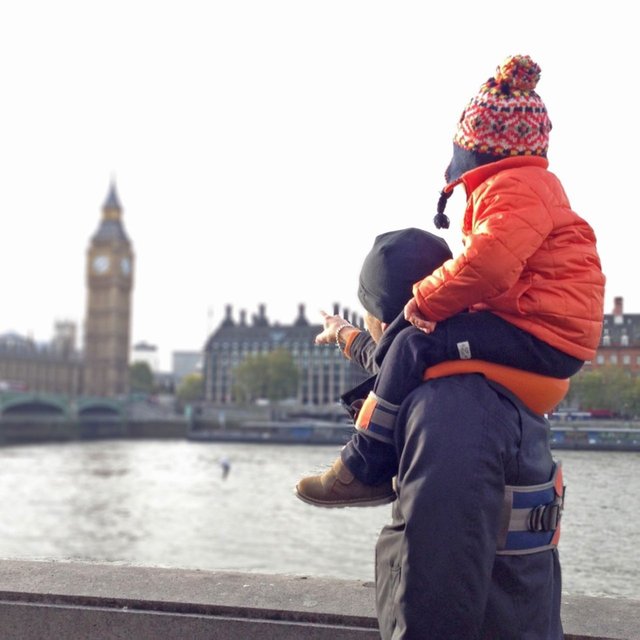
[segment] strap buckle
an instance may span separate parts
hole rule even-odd
[[[564,486],[563,488],[563,494],[559,496],[551,503],[539,505],[531,509],[528,517],[527,524],[528,530],[534,532],[546,532],[555,531],[559,526],[561,520],[564,504]]]
[[[540,505],[532,509],[529,514],[528,523],[528,530],[534,532],[548,532],[556,529],[560,519],[560,506],[556,504],[552,504],[548,505]]]

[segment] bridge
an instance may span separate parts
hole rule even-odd
[[[95,417],[110,418],[120,418],[124,416],[126,406],[124,402],[108,398],[94,397],[85,397],[71,398],[67,396],[57,394],[30,392],[9,392],[0,392],[0,418],[17,418],[24,417],[76,419],[82,419]]]
[[[62,395],[43,393],[15,392],[0,392],[0,444],[74,440],[82,438],[115,437],[127,435],[127,403],[107,398],[87,397],[70,398]]]

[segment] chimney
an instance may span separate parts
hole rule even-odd
[[[623,310],[623,296],[619,296],[614,298],[613,321],[614,325],[620,325],[624,323]]]
[[[308,326],[308,322],[305,316],[305,304],[298,304],[298,315],[296,319],[293,324],[293,326],[298,327]]]
[[[221,325],[223,327],[234,327],[234,322],[232,316],[232,307],[229,303],[225,307],[225,316]]]
[[[266,305],[261,303],[258,307],[258,314],[253,316],[254,322],[254,326],[266,327],[270,325],[266,316]]]
[[[622,316],[623,314],[623,296],[619,296],[614,298],[614,304],[613,315],[616,316]]]

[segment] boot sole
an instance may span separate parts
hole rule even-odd
[[[298,491],[297,486],[294,493],[298,499],[313,506],[324,508],[366,507],[380,506],[391,503],[397,499],[396,493],[374,499],[369,499],[337,502],[339,501],[319,501],[308,497]]]

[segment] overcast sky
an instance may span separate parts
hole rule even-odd
[[[468,100],[508,54],[529,53],[543,68],[538,88],[553,121],[549,153],[550,167],[561,179],[574,208],[594,226],[607,282],[605,311],[611,312],[614,296],[624,296],[626,312],[640,313],[638,242],[640,226],[636,185],[640,144],[637,124],[639,47],[633,3],[561,1],[516,2],[381,2],[373,0],[276,1],[23,0],[0,4],[0,80],[0,208],[2,215],[0,262],[0,333],[11,331],[49,341],[55,320],[72,319],[82,328],[85,311],[85,261],[89,239],[97,228],[111,179],[115,180],[136,259],[131,341],[157,344],[166,369],[173,350],[198,350],[223,318],[225,304],[252,314],[265,303],[269,320],[290,323],[303,303],[312,322],[335,302],[361,313],[356,294],[359,267],[376,234],[413,225],[430,230],[456,123]],[[456,252],[459,247],[463,198],[458,192],[447,206],[452,228],[441,233]]]

